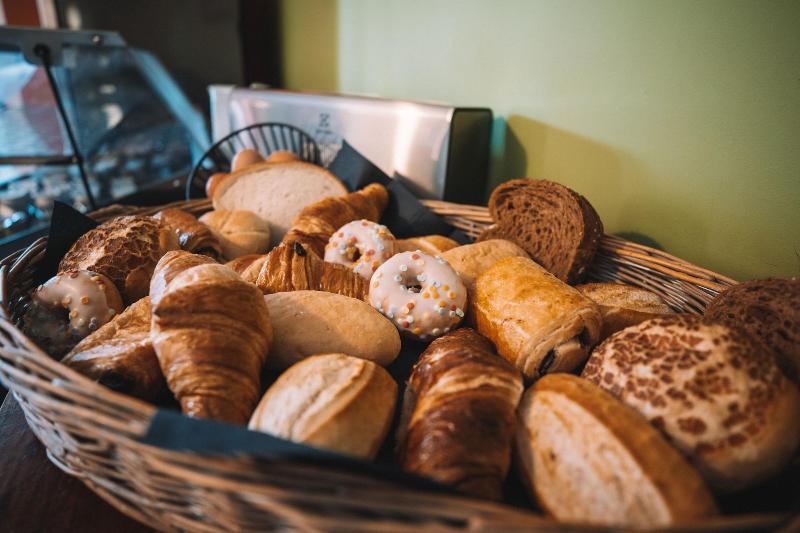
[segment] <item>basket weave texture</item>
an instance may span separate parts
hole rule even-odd
[[[273,463],[269,469],[256,468],[245,458],[215,457],[161,449],[136,442],[145,432],[156,407],[109,390],[50,358],[15,326],[31,292],[34,266],[43,258],[47,238],[43,238],[0,262],[0,377],[24,410],[29,426],[47,449],[48,458],[65,472],[78,477],[105,500],[132,517],[157,529],[201,531],[406,531],[410,529],[429,531],[494,531],[521,528],[531,531],[553,530],[555,523],[540,515],[517,508],[450,495],[413,490],[341,471],[286,461]],[[605,236],[587,277],[592,281],[620,281],[648,289],[661,295],[677,311],[699,313],[717,293],[735,281],[665,253],[612,236]],[[486,208],[425,200],[427,206],[473,238],[492,222]],[[786,517],[773,514],[725,517],[696,526],[707,531],[763,528],[778,525]],[[113,206],[94,212],[91,216],[100,222],[124,214],[152,214],[166,206],[147,208]],[[209,199],[170,203],[198,216],[212,208]]]

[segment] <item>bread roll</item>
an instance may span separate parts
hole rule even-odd
[[[229,261],[245,255],[264,254],[270,246],[270,235],[269,224],[250,211],[237,211],[215,210],[202,215],[199,221],[208,226],[221,245],[223,256]]]
[[[246,148],[237,152],[232,160],[231,167],[232,173],[246,168],[257,163],[265,161],[263,157],[258,151],[251,148]]]
[[[254,164],[233,173],[218,185],[213,197],[214,210],[243,210],[252,211],[263,220],[269,222],[271,235],[275,241],[280,241],[288,230],[295,218],[304,207],[328,197],[347,194],[346,188],[333,174],[321,167],[305,162],[297,162],[274,163],[264,162]]]
[[[594,351],[583,372],[585,378],[597,384],[639,411],[668,437],[697,467],[712,488],[725,491],[739,489],[756,484],[776,473],[790,460],[800,441],[800,392],[779,370],[773,356],[766,347],[741,332],[720,324],[705,323],[701,317],[688,315],[671,315],[646,321],[626,329],[609,338]]]
[[[711,320],[724,322],[759,338],[777,354],[779,366],[794,383],[800,386],[800,278],[752,280],[735,285],[725,290],[708,305],[704,316]]]
[[[504,239],[494,239],[481,242],[460,246],[444,252],[440,255],[459,274],[469,293],[470,300],[474,300],[475,281],[478,276],[499,260],[508,257],[528,257],[524,250],[512,242]]]
[[[620,283],[591,283],[575,286],[580,292],[598,304],[603,319],[600,337],[601,341],[618,331],[646,320],[667,314],[673,314],[672,310],[660,296],[647,290]]]
[[[427,236],[417,237],[404,239],[400,239],[395,242],[395,252],[399,253],[407,251],[421,251],[427,254],[434,256],[440,255],[449,250],[458,247],[459,243],[450,238],[439,235],[429,235]]]
[[[124,216],[112,219],[87,232],[75,242],[59,264],[59,273],[72,270],[88,270],[104,275],[111,279],[128,305],[148,295],[150,279],[158,261],[167,251],[180,249],[178,239],[172,228],[163,222],[148,216]]]
[[[568,374],[554,374],[543,377],[525,392],[518,411],[516,450],[521,477],[543,509],[559,521],[629,528],[657,528],[708,517],[718,513],[713,499],[697,472],[639,414],[589,382]]]
[[[220,184],[231,175],[227,173],[218,172],[211,175],[206,182],[205,187],[205,191],[208,198],[213,198]]]
[[[328,292],[302,290],[264,295],[275,336],[266,365],[274,369],[284,369],[311,355],[328,352],[338,352],[373,361],[382,366],[390,364],[400,352],[400,336],[394,325],[368,304],[360,300]]]
[[[524,249],[533,260],[560,279],[571,284],[581,280],[593,258],[603,235],[603,225],[597,213],[588,201],[579,194],[560,184],[545,180],[516,179],[503,183],[494,190],[489,201],[489,210],[497,225],[479,240],[490,238],[505,238],[514,242]]]
[[[267,391],[250,419],[249,429],[268,433],[275,436],[348,455],[369,459],[375,456],[390,427],[396,403],[397,385],[383,368],[370,361],[337,353],[312,356],[295,364],[285,371]]]
[[[601,324],[600,312],[596,304],[563,282],[526,257],[507,257],[496,262],[477,277],[475,284],[475,296],[472,308],[478,332],[490,339],[501,355],[531,380],[550,372],[561,372],[573,370],[585,361],[591,347],[597,342]]]
[[[502,495],[502,486],[508,470],[515,427],[515,411],[523,389],[521,374],[496,354],[490,342],[470,328],[462,328],[432,342],[414,367],[406,389],[398,441],[400,462],[405,470],[454,486],[464,493],[500,501]]]
[[[221,256],[222,250],[219,241],[208,226],[202,223],[192,214],[177,208],[169,208],[157,212],[153,217],[163,221],[174,229],[181,249],[194,253],[211,257],[217,261]]]
[[[274,163],[280,163],[291,162],[300,160],[297,154],[293,152],[285,150],[279,150],[269,154],[269,155],[266,159],[267,162]]]
[[[239,257],[225,264],[227,266],[237,272],[246,281],[250,283],[256,284],[259,273],[267,259],[268,255],[264,254],[252,254]]]

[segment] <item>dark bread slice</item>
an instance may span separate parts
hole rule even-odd
[[[720,321],[758,337],[776,353],[779,366],[790,379],[800,386],[800,278],[753,280],[741,283],[725,290],[710,303],[705,312],[705,317],[710,320]]]
[[[579,194],[560,184],[545,180],[516,179],[502,184],[493,191],[489,201],[489,210],[497,225],[488,229],[480,238],[505,238],[514,242],[524,249],[532,259],[563,281],[574,284],[581,280],[593,258],[603,234],[603,225],[597,213],[588,201]]]

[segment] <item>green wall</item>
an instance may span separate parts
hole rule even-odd
[[[289,86],[491,107],[498,118],[493,137],[492,184],[514,177],[545,177],[566,184],[587,196],[601,214],[608,232],[654,242],[676,255],[739,279],[800,274],[800,1],[551,0],[477,1],[287,0],[284,5],[287,78]]]

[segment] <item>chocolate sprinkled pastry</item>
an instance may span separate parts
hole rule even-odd
[[[591,355],[582,375],[636,409],[665,434],[698,468],[712,488],[723,491],[740,489],[757,483],[778,472],[791,459],[800,439],[800,394],[794,384],[784,377],[768,347],[743,332],[720,324],[709,323],[697,315],[671,315],[646,321],[621,331],[606,340]]]

